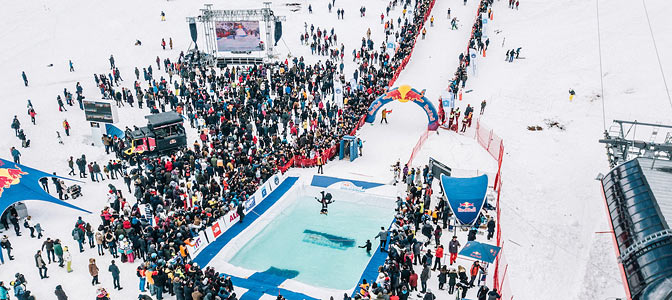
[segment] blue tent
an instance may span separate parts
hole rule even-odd
[[[71,179],[53,175],[32,168],[17,164],[7,160],[0,159],[0,214],[4,213],[4,211],[12,205],[18,202],[28,200],[37,200],[49,202],[64,206],[85,212],[92,213],[88,211],[66,202],[58,199],[52,196],[43,189],[39,183],[39,179],[45,177],[54,177],[66,180],[77,181]]]
[[[472,258],[489,263],[493,263],[502,248],[495,246],[475,241],[469,241],[462,249],[459,253],[459,255],[468,257]]]
[[[115,136],[115,134],[118,138],[123,139],[125,138],[125,132],[117,127],[111,124],[105,124],[106,134],[111,137]]]
[[[487,190],[488,178],[485,174],[477,177],[467,178],[458,178],[447,176],[441,173],[441,184],[448,202],[457,219],[463,224],[472,225],[477,218],[484,204]]]

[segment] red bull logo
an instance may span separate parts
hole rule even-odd
[[[467,202],[463,202],[462,204],[461,202],[457,210],[459,212],[476,212],[476,209],[473,203]]]
[[[17,165],[17,169],[11,168],[0,168],[0,196],[2,196],[3,191],[8,188],[19,183],[21,179],[22,175],[26,175],[29,173],[22,171]]]
[[[383,97],[383,99],[390,99],[397,100],[404,103],[409,101],[413,101],[424,102],[423,98],[425,94],[416,92],[415,90],[408,85],[403,85],[387,93]]]

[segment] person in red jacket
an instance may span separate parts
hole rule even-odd
[[[478,276],[479,270],[485,272],[485,269],[480,265],[478,260],[473,263],[471,268],[470,271],[471,278],[469,284],[472,288],[474,286],[474,282],[476,277]]]
[[[410,290],[413,291],[417,291],[417,284],[418,276],[412,269],[411,271],[411,275],[409,276],[409,280]]]
[[[432,269],[432,271],[436,270],[438,267],[440,270],[441,266],[441,260],[444,254],[444,249],[442,245],[438,245],[435,251],[435,260],[434,265]]]

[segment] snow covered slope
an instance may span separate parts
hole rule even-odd
[[[605,95],[601,96],[595,1],[520,1],[520,10],[507,9],[507,1],[496,2],[494,20],[489,28],[490,46],[485,59],[479,57],[477,77],[471,76],[466,88],[475,90],[464,98],[466,102],[476,105],[485,98],[489,102],[482,120],[504,139],[506,150],[503,169],[502,220],[511,286],[517,299],[601,299],[624,296],[610,235],[597,233],[610,230],[599,185],[595,178],[597,174],[608,170],[604,147],[596,141],[603,135],[602,98],[605,106],[607,130],[613,119],[637,120],[655,123],[672,123],[672,103],[668,102],[642,3],[638,1],[599,1]],[[646,2],[666,78],[672,78],[672,57],[667,49],[672,49],[672,25],[666,15],[672,7],[668,1],[650,1]],[[522,47],[521,58],[510,63],[504,61],[506,50]],[[556,120],[567,127],[565,131],[546,128],[544,119]],[[527,131],[527,125],[538,125],[545,128],[541,132]],[[578,94],[572,103],[568,101],[568,91],[572,87]]]

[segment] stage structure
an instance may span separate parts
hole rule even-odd
[[[274,58],[273,48],[282,35],[281,23],[287,19],[283,16],[276,16],[271,9],[271,2],[264,2],[264,7],[259,9],[215,10],[212,4],[205,4],[205,8],[201,9],[201,15],[196,17],[187,17],[186,21],[190,24],[201,23],[201,30],[205,41],[204,58],[209,65],[241,64],[257,64]],[[261,42],[261,29],[263,25],[263,42]],[[196,41],[196,34],[192,31],[192,39]],[[233,42],[236,46],[230,47]]]

